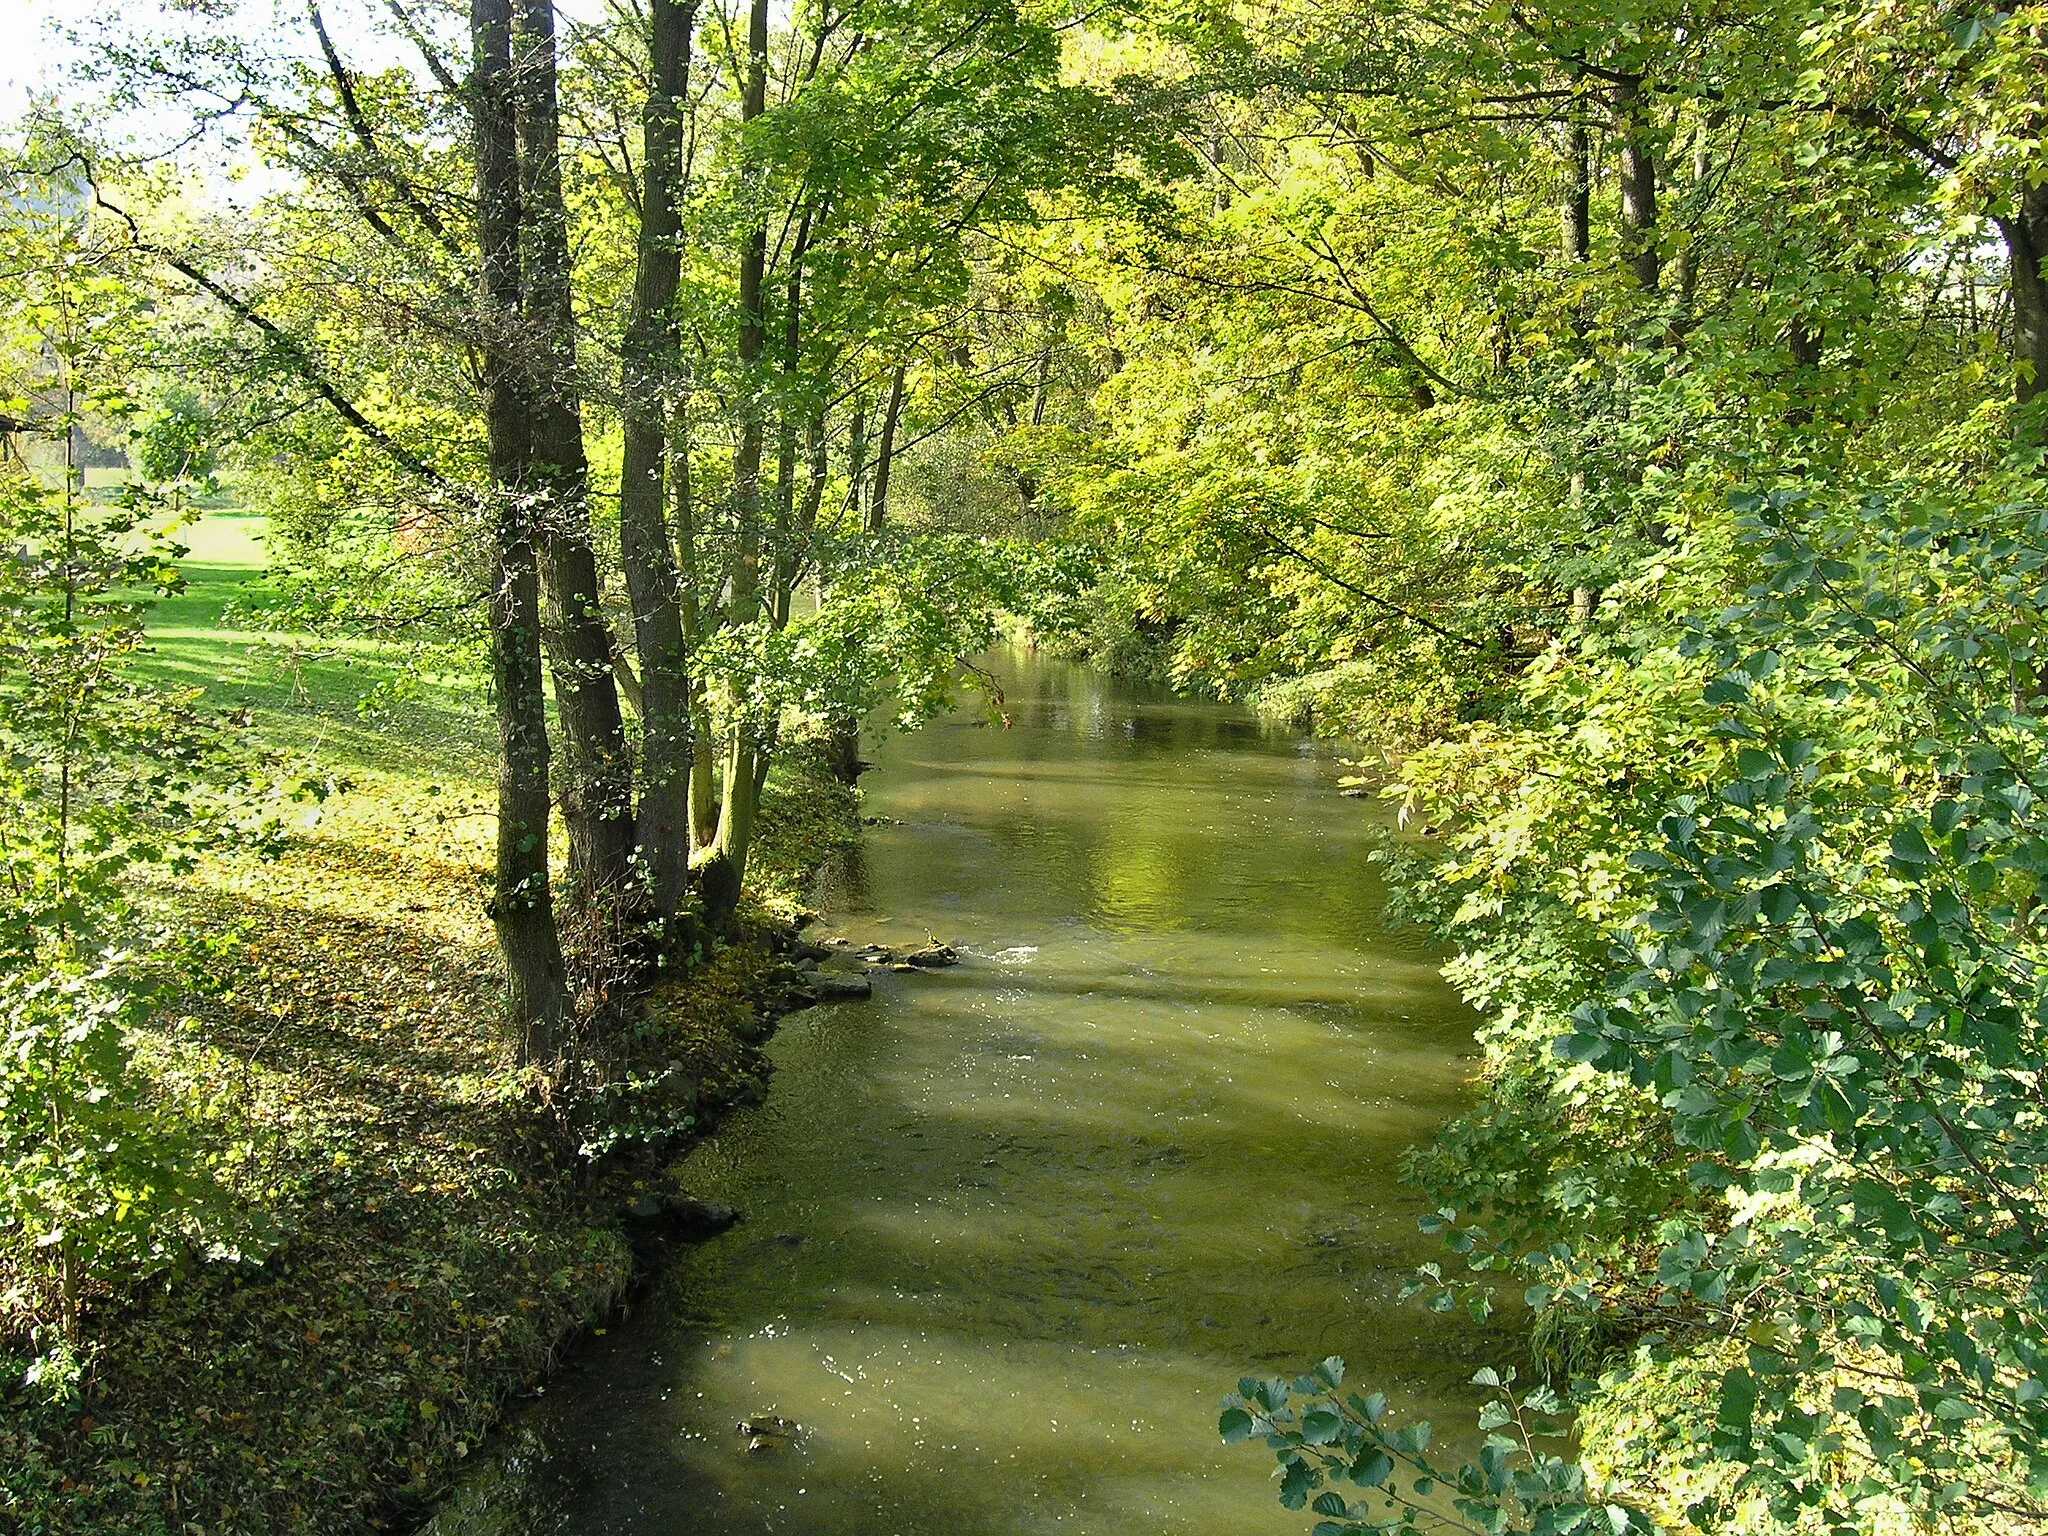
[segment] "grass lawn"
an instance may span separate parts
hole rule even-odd
[[[539,1380],[566,1340],[601,1316],[627,1283],[634,1259],[619,1217],[633,1191],[665,1177],[658,1160],[579,1165],[508,1059],[493,938],[481,905],[491,838],[491,739],[484,691],[471,680],[408,678],[406,656],[371,645],[254,634],[222,625],[224,611],[265,594],[260,521],[222,512],[192,530],[186,591],[153,611],[151,672],[162,681],[205,688],[210,702],[248,708],[263,744],[348,786],[300,822],[281,859],[222,858],[152,893],[166,913],[193,930],[234,936],[223,992],[162,1009],[139,1045],[139,1057],[211,1150],[221,1186],[270,1230],[260,1263],[187,1262],[167,1277],[89,1298],[90,1369],[76,1401],[49,1403],[21,1385],[23,1358],[6,1358],[23,1319],[0,1308],[0,1531],[87,1534],[361,1532],[403,1524],[432,1499],[476,1446],[507,1395]],[[680,1063],[707,1121],[719,1103],[757,1091],[766,948],[726,948],[648,1007],[665,1055]],[[803,831],[764,850],[767,878],[793,889],[817,839],[847,818],[820,813],[810,785],[783,778],[773,823]]]
[[[208,512],[178,537],[190,551],[179,564],[188,586],[177,596],[158,599],[148,621],[154,655],[147,671],[164,684],[206,688],[210,702],[253,709],[266,743],[345,770],[385,769],[403,774],[489,776],[495,740],[482,680],[424,672],[401,650],[357,638],[285,634],[244,627],[276,594],[266,578],[263,518],[235,511]]]

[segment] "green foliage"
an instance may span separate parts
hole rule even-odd
[[[52,966],[0,980],[0,1233],[10,1247],[21,1246],[4,1267],[14,1275],[10,1307],[45,1316],[50,1326],[26,1375],[27,1384],[57,1395],[70,1392],[81,1369],[78,1323],[86,1288],[154,1273],[180,1258],[209,1204],[188,1138],[135,1079],[126,1033],[140,1015],[128,955],[110,952],[92,971]]]
[[[213,442],[213,414],[194,390],[176,385],[160,392],[137,426],[131,454],[144,477],[151,482],[209,482],[218,462],[218,452]]]
[[[139,873],[185,870],[202,847],[267,842],[276,830],[249,766],[185,694],[163,691],[138,676],[145,591],[178,588],[167,544],[146,534],[131,511],[94,505],[15,476],[0,491],[0,819],[0,877],[10,894],[0,921],[0,1227],[9,1255],[14,1305],[50,1327],[34,1375],[57,1390],[76,1376],[79,1317],[89,1289],[160,1270],[201,1234],[230,1238],[244,1223],[208,1205],[204,1173],[176,1124],[177,1110],[132,1069],[128,1039],[157,990],[222,983],[218,957],[145,920],[134,901]]]
[[[1426,1421],[1394,1426],[1383,1394],[1341,1393],[1345,1362],[1333,1356],[1296,1380],[1246,1377],[1223,1403],[1217,1429],[1227,1444],[1262,1437],[1279,1462],[1280,1502],[1290,1510],[1310,1506],[1319,1517],[1313,1536],[1365,1536],[1449,1529],[1484,1536],[1647,1536],[1653,1528],[1645,1516],[1590,1479],[1579,1464],[1540,1448],[1539,1441],[1561,1439],[1565,1404],[1549,1387],[1515,1393],[1515,1373],[1482,1369],[1473,1382],[1493,1394],[1478,1418],[1484,1436],[1476,1462],[1449,1467],[1431,1454],[1432,1426]]]
[[[1433,1221],[1481,1280],[1520,1272],[1534,1305],[1577,1309],[1709,1354],[1737,1345],[1688,1448],[1696,1464],[1733,1467],[1689,1513],[1702,1526],[1754,1519],[1846,1529],[1882,1515],[1996,1517],[2042,1498],[2041,1364],[2048,1328],[2037,1277],[2042,1123],[2033,1079],[2043,1052],[2036,907],[2042,566],[2048,555],[2041,483],[2024,467],[1968,487],[1777,489],[1731,497],[1750,584],[1733,605],[1675,628],[1653,663],[1608,675],[1635,700],[1634,717],[1684,721],[1682,772],[1609,776],[1595,770],[1618,739],[1601,730],[1600,693],[1550,679],[1532,685],[1575,729],[1512,736],[1507,780],[1482,789],[1455,771],[1473,760],[1450,748],[1412,764],[1409,793],[1433,815],[1465,814],[1437,919],[1465,944],[1457,969],[1476,996],[1516,1000],[1492,1039],[1492,1092],[1412,1167],[1447,1208]],[[1544,952],[1527,918],[1545,910],[1612,947]]]
[[[740,702],[763,726],[782,720],[823,722],[845,714],[862,715],[888,701],[904,729],[916,726],[951,702],[963,661],[986,651],[995,638],[997,614],[1051,612],[1073,597],[1081,577],[1069,552],[959,534],[905,531],[856,538],[820,551],[829,579],[826,600],[813,612],[777,626],[764,621],[721,629],[692,659],[694,669],[725,699]]]
[[[1405,827],[1381,852],[1404,917],[1449,945],[1446,973],[1484,1013],[1485,1093],[1408,1162],[1451,1257],[1417,1277],[1431,1305],[1491,1315],[1502,1287],[1531,1307],[1539,1367],[1585,1406],[1590,1460],[1626,1469],[1662,1518],[1706,1528],[1852,1531],[1944,1519],[1975,1530],[2042,1517],[2042,1332],[2036,839],[2043,536],[2037,355],[2021,302],[2039,256],[2042,7],[1967,14],[1862,2],[1718,12],[1551,3],[1525,8],[1367,6],[1335,33],[1304,14],[1229,27],[1183,84],[1210,134],[1212,173],[1173,184],[1174,214],[1109,238],[1139,256],[1128,365],[1107,388],[1097,457],[1060,492],[1144,620],[1171,635],[1174,672],[1384,750]],[[1585,211],[1569,200],[1583,154]]]
[[[1928,1512],[1998,1503],[1965,1468],[2009,1459],[2035,1499],[2048,1489],[2048,1310],[2040,1287],[2041,1167],[2048,1150],[2035,1080],[2044,1051],[2037,889],[2042,873],[2038,654],[2048,527],[2038,484],[2020,483],[2006,503],[1905,501],[1875,493],[1818,517],[1785,492],[1738,498],[1763,576],[1737,606],[1686,639],[1716,670],[1705,696],[1725,712],[1717,728],[1736,745],[1734,771],[1713,796],[1676,799],[1634,862],[1653,882],[1609,1001],[1586,1003],[1558,1051],[1655,1092],[1699,1186],[1724,1192],[1726,1224],[1671,1224],[1655,1282],[1749,1339],[1747,1359],[1723,1377],[1715,1451],[1745,1465],[1781,1515],[1812,1506],[1840,1523],[1861,1503],[1886,1496]],[[1836,1381],[1824,1408],[1811,1402],[1815,1379]],[[1816,721],[1815,698],[1838,706]]]
[[[249,1225],[210,1199],[204,1167],[179,1125],[180,1109],[133,1067],[130,1039],[157,994],[226,984],[222,949],[148,918],[137,900],[144,878],[186,872],[203,849],[274,844],[278,806],[295,791],[237,742],[236,722],[206,716],[195,689],[166,689],[147,679],[144,618],[152,596],[178,593],[176,523],[148,485],[130,485],[113,504],[90,499],[67,461],[56,486],[20,462],[0,468],[0,883],[9,898],[0,908],[0,1250],[9,1313],[33,1323],[31,1379],[51,1393],[70,1390],[82,1365],[80,1318],[91,1294],[162,1270],[197,1240],[235,1240]],[[5,379],[18,417],[44,406],[60,440],[86,420],[128,417],[122,385],[145,356],[135,290],[88,220],[63,211],[59,184],[56,210],[19,209],[0,235],[25,277],[0,314],[17,371]]]

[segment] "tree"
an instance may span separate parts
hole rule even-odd
[[[198,1237],[232,1238],[248,1224],[223,1209],[181,1124],[177,1101],[152,1094],[131,1069],[129,1035],[164,985],[197,986],[223,959],[146,919],[135,897],[137,874],[186,870],[198,851],[231,843],[262,847],[274,836],[265,801],[285,788],[188,694],[153,685],[138,673],[150,593],[177,591],[175,519],[143,482],[112,504],[87,495],[77,453],[81,425],[133,418],[131,387],[155,359],[149,298],[120,228],[94,216],[77,165],[62,145],[33,141],[7,155],[0,255],[14,278],[0,307],[0,412],[17,436],[64,446],[52,478],[17,450],[0,464],[0,879],[8,898],[0,910],[0,1229],[8,1239],[4,1262],[41,1327],[29,1383],[59,1398],[73,1389],[83,1363],[82,1317],[93,1289],[165,1269]],[[188,472],[195,451],[189,444],[165,461]]]
[[[643,766],[637,842],[648,869],[655,909],[663,919],[673,919],[684,897],[691,838],[692,697],[679,570],[665,512],[671,423],[682,393],[680,316],[677,309],[682,262],[680,212],[685,117],[688,107],[694,4],[655,0],[648,26],[650,77],[641,123],[643,178],[632,307],[621,342],[620,398],[624,440],[619,507],[621,559],[633,608],[635,647],[640,663]]]
[[[544,1060],[553,1054],[569,1002],[554,909],[548,857],[549,745],[542,698],[539,549],[542,539],[530,477],[535,449],[530,401],[532,374],[513,346],[523,312],[521,188],[514,86],[511,0],[473,0],[470,21],[473,49],[472,108],[476,186],[479,305],[486,328],[481,376],[491,478],[490,636],[499,739],[497,859],[491,915],[507,965],[513,1014],[527,1059]]]

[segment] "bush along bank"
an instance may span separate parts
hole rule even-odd
[[[853,794],[794,755],[769,784],[756,885],[731,942],[710,945],[634,1010],[627,1061],[604,1087],[552,1105],[507,1060],[499,975],[478,892],[483,853],[465,794],[406,780],[363,786],[276,862],[205,867],[161,896],[160,907],[234,957],[213,995],[159,1012],[134,1061],[185,1120],[227,1197],[257,1213],[248,1244],[185,1254],[161,1276],[87,1297],[77,1375],[68,1384],[34,1382],[9,1257],[0,1257],[0,1530],[23,1535],[392,1531],[413,1526],[478,1448],[509,1396],[538,1385],[579,1335],[601,1322],[669,1243],[714,1231],[726,1215],[691,1205],[665,1169],[728,1109],[765,1092],[764,1043],[781,1013],[816,1000],[797,935],[811,869],[857,831]]]

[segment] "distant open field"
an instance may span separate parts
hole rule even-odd
[[[483,681],[428,668],[410,649],[359,637],[309,634],[265,628],[261,614],[279,595],[268,575],[264,518],[237,510],[207,511],[177,538],[190,551],[178,564],[187,584],[182,594],[158,599],[147,621],[154,657],[147,669],[158,681],[205,689],[210,703],[253,710],[267,745],[316,757],[323,766],[372,767],[419,772],[484,771],[492,748]]]

